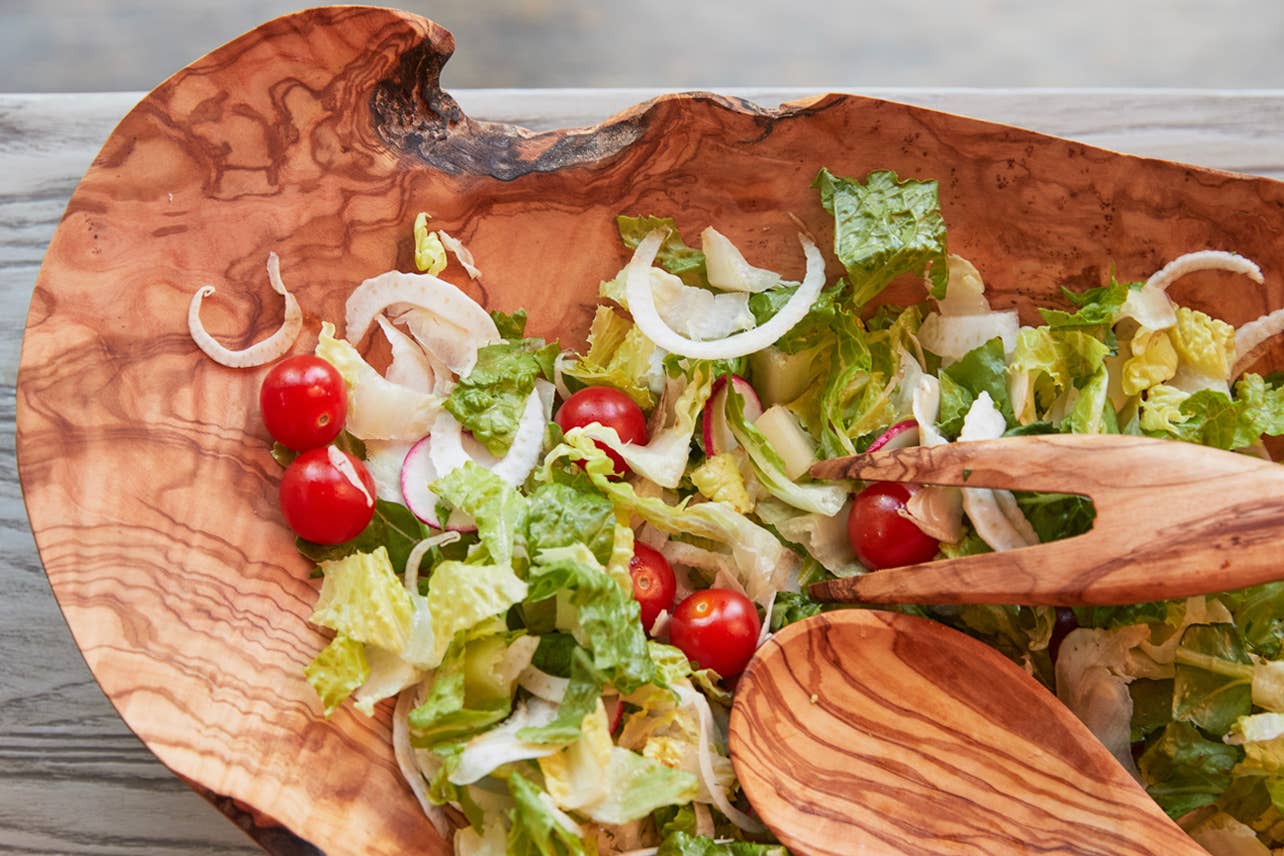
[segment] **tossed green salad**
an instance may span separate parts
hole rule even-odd
[[[1014,310],[991,307],[978,269],[949,251],[935,181],[903,180],[883,170],[853,181],[822,170],[813,185],[834,222],[834,252],[847,275],[827,282],[824,255],[807,234],[798,237],[806,274],[797,282],[750,264],[732,242],[711,227],[690,247],[671,219],[620,216],[622,271],[602,288],[584,354],[525,336],[525,314],[488,313],[439,275],[451,262],[475,278],[478,264],[454,238],[415,223],[417,274],[393,271],[362,283],[348,301],[344,340],[326,323],[314,354],[288,359],[269,372],[260,400],[282,464],[282,511],[323,580],[312,623],[335,634],[304,672],[329,716],[348,698],[362,713],[393,697],[397,761],[424,810],[460,854],[783,854],[739,792],[728,756],[725,727],[736,676],[769,633],[827,608],[806,597],[806,583],[920,561],[1026,546],[1085,533],[1094,522],[1091,502],[1079,496],[920,486],[818,482],[806,474],[815,460],[872,449],[1051,432],[1147,434],[1265,456],[1261,436],[1284,434],[1284,382],[1244,372],[1261,343],[1284,327],[1280,312],[1236,329],[1167,298],[1166,286],[1189,271],[1216,267],[1262,280],[1253,262],[1226,252],[1198,252],[1174,261],[1143,284],[1111,281],[1041,311],[1042,325],[1023,325]],[[1174,818],[1214,854],[1265,854],[1284,843],[1284,582],[1209,597],[1108,608],[997,606],[905,607],[986,640],[1055,691]],[[903,275],[923,277],[929,298],[912,306],[876,305],[884,288]],[[381,374],[356,348],[377,324],[390,347],[391,361]]]

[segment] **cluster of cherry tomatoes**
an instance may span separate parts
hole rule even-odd
[[[298,355],[282,361],[270,370],[260,387],[260,410],[268,431],[277,442],[298,454],[285,471],[278,491],[285,521],[298,536],[315,543],[338,544],[356,537],[366,528],[375,513],[375,482],[361,460],[330,445],[342,431],[347,409],[346,387],[342,377],[332,364],[314,355]]]
[[[725,679],[741,674],[753,655],[760,634],[761,624],[754,604],[742,594],[731,590],[711,588],[694,592],[675,607],[676,579],[670,564],[660,552],[642,543],[635,543],[634,554],[629,566],[634,596],[640,607],[642,625],[649,633],[662,612],[669,611],[668,640],[702,668],[711,668]],[[644,445],[648,440],[646,419],[640,407],[626,394],[612,387],[591,386],[572,394],[556,413],[555,421],[564,431],[597,423],[614,429],[623,442]],[[626,463],[615,451],[598,444],[614,463],[617,477],[627,473]]]

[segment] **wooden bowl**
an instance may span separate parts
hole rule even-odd
[[[1284,303],[1284,185],[1270,181],[1112,153],[1071,141],[875,99],[830,94],[768,110],[703,92],[659,97],[590,128],[539,133],[469,119],[437,84],[454,39],[433,22],[393,10],[337,6],[273,20],[184,69],[147,96],[116,128],[71,199],[36,283],[22,354],[17,407],[19,469],[32,526],[52,587],[89,665],[123,718],[161,760],[273,850],[390,853],[416,848],[447,852],[400,779],[389,743],[389,710],[370,720],[345,708],[326,722],[300,671],[325,641],[306,621],[317,590],[276,508],[277,473],[255,401],[263,371],[220,368],[195,349],[185,327],[186,304],[201,283],[222,287],[203,314],[215,334],[243,346],[276,328],[281,311],[262,270],[271,250],[305,311],[306,331],[295,351],[310,350],[322,319],[339,319],[349,289],[374,273],[411,266],[411,221],[420,210],[471,247],[486,285],[468,285],[489,308],[531,310],[531,333],[581,343],[598,285],[624,262],[613,219],[619,213],[671,214],[689,237],[714,223],[756,260],[778,259],[787,276],[802,273],[792,214],[824,241],[833,231],[809,183],[821,165],[846,176],[877,168],[939,179],[952,249],[978,264],[999,306],[1057,302],[1057,287],[1098,285],[1116,268],[1121,278],[1143,278],[1177,253],[1206,248],[1233,249],[1256,259],[1268,275],[1266,288],[1212,273],[1183,280],[1180,297],[1238,324]],[[911,283],[898,296],[918,298]]]

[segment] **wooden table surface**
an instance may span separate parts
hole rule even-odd
[[[142,97],[140,93],[0,95],[0,421],[0,756],[0,853],[215,854],[259,852],[248,838],[166,770],[128,730],[94,682],[60,614],[37,555],[22,502],[14,451],[15,390],[22,333],[34,282],[44,252],[73,189],[113,126]],[[868,94],[1022,126],[1117,150],[1284,179],[1284,91],[899,90],[861,90]],[[471,90],[454,92],[469,116],[543,128],[594,124],[613,112],[658,93],[639,90]],[[825,88],[807,90],[723,90],[769,106]]]

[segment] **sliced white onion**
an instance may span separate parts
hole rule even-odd
[[[781,278],[775,272],[751,266],[736,246],[725,236],[710,226],[701,233],[701,245],[705,256],[708,284],[718,290],[753,293],[761,292],[781,283]]]
[[[995,551],[1010,550],[1037,544],[1038,539],[1027,521],[1023,527],[1015,525],[1010,513],[1023,517],[1010,492],[978,488],[963,488],[963,508],[982,540]],[[1006,422],[987,392],[982,391],[965,417],[959,441],[977,441],[1000,438],[1006,429]],[[1001,501],[998,494],[1008,494]]]
[[[213,285],[204,285],[196,291],[189,304],[188,319],[189,332],[196,345],[209,357],[222,365],[234,368],[254,367],[268,363],[280,357],[290,350],[302,329],[303,318],[301,309],[295,297],[285,289],[280,273],[279,258],[275,252],[270,252],[267,261],[268,278],[272,288],[284,298],[284,317],[281,327],[267,338],[245,349],[233,350],[218,343],[204,327],[200,317],[200,309],[203,299],[216,293]]]
[[[913,522],[921,531],[937,541],[945,543],[957,543],[963,536],[962,516],[963,506],[963,496],[958,488],[943,486],[925,486],[912,491],[905,507],[897,512]]]
[[[538,698],[557,704],[561,704],[570,683],[569,679],[551,675],[531,665],[525,668],[518,679],[519,685]]]
[[[759,834],[766,830],[761,823],[742,812],[732,805],[727,794],[717,780],[713,769],[711,744],[715,737],[715,727],[707,699],[700,693],[692,688],[679,684],[673,687],[682,699],[684,706],[691,706],[696,714],[700,732],[697,741],[697,752],[699,775],[715,806],[734,824],[743,831]]]
[[[802,233],[798,236],[807,259],[806,274],[801,285],[785,305],[768,321],[751,329],[716,340],[698,341],[680,335],[662,320],[655,306],[649,271],[665,235],[664,230],[654,230],[641,241],[626,269],[626,293],[631,313],[644,334],[663,350],[686,357],[704,359],[728,359],[749,354],[772,345],[798,323],[808,312],[823,288],[825,279],[824,259],[814,242]]]
[[[1284,307],[1260,317],[1239,327],[1235,336],[1236,358],[1231,374],[1232,379],[1242,374],[1260,355],[1267,341],[1284,331]]]
[[[756,321],[749,307],[748,293],[740,292],[717,293],[706,289],[687,285],[677,276],[655,266],[646,270],[650,280],[650,288],[657,311],[664,323],[680,335],[699,341],[719,339],[753,326]]]
[[[1135,319],[1145,327],[1154,330],[1166,329],[1176,325],[1176,314],[1172,303],[1165,293],[1167,288],[1178,279],[1193,272],[1205,270],[1219,270],[1243,274],[1261,285],[1263,278],[1257,263],[1237,254],[1223,251],[1206,250],[1182,255],[1167,264],[1149,277],[1141,289],[1131,291],[1122,308],[1122,314]]]
[[[394,754],[400,771],[426,816],[443,839],[451,836],[451,824],[442,807],[432,804],[428,797],[424,774],[417,761],[417,755],[410,741],[408,718],[410,712],[419,702],[418,698],[422,689],[422,685],[404,690],[399,694],[392,721]]]
[[[366,335],[379,313],[394,306],[407,308],[398,317],[426,350],[437,356],[454,372],[462,376],[467,374],[475,363],[477,348],[500,341],[498,330],[490,314],[459,288],[432,275],[407,273],[393,270],[366,280],[347,299],[345,337],[355,345]]]
[[[424,555],[433,547],[446,545],[458,541],[462,535],[457,531],[445,531],[421,540],[413,547],[407,558],[404,574],[405,587],[414,594],[418,594],[418,573]]]
[[[462,242],[442,230],[438,229],[437,234],[444,247],[455,255],[460,264],[466,271],[471,279],[476,280],[481,277],[481,272],[476,265],[472,253],[464,246]]]

